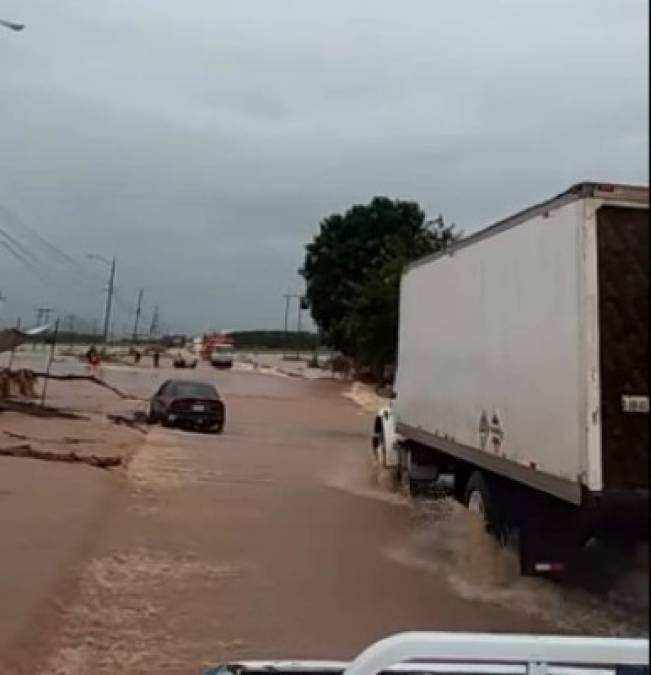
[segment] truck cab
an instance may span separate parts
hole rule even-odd
[[[230,344],[218,344],[213,347],[210,356],[210,361],[213,366],[219,368],[230,368],[233,366],[234,354],[234,347]]]

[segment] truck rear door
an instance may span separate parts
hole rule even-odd
[[[605,490],[648,489],[649,443],[648,410],[649,396],[649,210],[614,206],[602,206],[597,213],[597,233],[600,355],[603,479]]]

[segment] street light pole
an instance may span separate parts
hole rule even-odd
[[[284,298],[285,298],[284,326],[284,332],[286,337],[287,337],[289,326],[288,322],[289,318],[289,313],[290,303],[293,296],[290,294],[285,294]]]
[[[110,261],[104,257],[94,254],[88,254],[88,258],[98,260],[104,263],[110,267],[110,271],[105,308],[103,338],[103,342],[105,345],[108,341],[110,326],[110,318],[114,288],[114,283],[116,262],[116,258],[114,256]]]
[[[142,301],[143,297],[144,289],[140,289],[138,294],[136,314],[134,323],[132,339],[135,345],[137,343],[138,333],[138,328],[141,312]]]
[[[115,257],[113,257],[111,264],[108,289],[107,292],[107,299],[106,303],[104,325],[103,340],[106,345],[108,341],[110,326],[110,319],[112,300],[114,288],[115,267],[116,263]]]

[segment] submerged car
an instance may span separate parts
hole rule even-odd
[[[223,431],[225,420],[225,406],[216,389],[212,384],[200,381],[174,379],[165,381],[150,400],[147,420],[150,424],[161,423],[165,426],[175,426],[212,431],[219,433]]]

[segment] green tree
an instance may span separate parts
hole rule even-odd
[[[306,294],[314,320],[319,327],[324,341],[354,359],[357,365],[371,368],[378,373],[387,364],[394,363],[397,338],[398,302],[400,277],[405,264],[441,249],[458,236],[453,226],[446,226],[441,217],[429,222],[417,203],[376,197],[367,205],[355,205],[344,214],[334,214],[322,220],[319,232],[307,246],[304,265],[300,271],[306,282]]]

